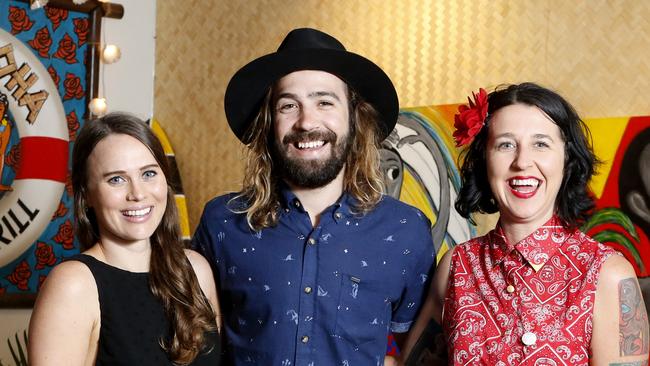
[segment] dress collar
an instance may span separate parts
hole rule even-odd
[[[514,244],[509,243],[504,233],[500,220],[495,229],[490,234],[491,252],[496,264],[500,263],[516,249],[527,262],[537,271],[553,256],[562,245],[572,234],[561,225],[560,219],[554,216],[551,219],[525,238]]]

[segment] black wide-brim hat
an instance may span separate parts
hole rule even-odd
[[[276,52],[257,58],[237,71],[228,84],[225,95],[225,112],[230,127],[236,136],[245,143],[245,133],[259,112],[265,96],[271,86],[282,77],[296,71],[305,70],[316,70],[328,72],[340,78],[352,88],[366,101],[373,105],[379,114],[379,131],[381,140],[388,136],[393,129],[397,121],[399,105],[396,91],[390,79],[382,69],[368,59],[346,50],[340,42],[326,33],[310,28],[293,29],[285,38]]]

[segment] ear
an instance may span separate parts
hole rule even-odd
[[[643,195],[637,191],[633,190],[628,193],[625,198],[626,202],[629,206],[633,213],[640,217],[647,222],[650,223],[650,209]]]

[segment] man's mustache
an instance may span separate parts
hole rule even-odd
[[[318,140],[322,140],[326,142],[331,143],[335,142],[337,137],[335,133],[329,130],[319,130],[315,131],[310,131],[290,132],[289,134],[285,135],[282,141],[283,144],[294,144],[300,142],[313,141]]]

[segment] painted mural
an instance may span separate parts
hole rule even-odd
[[[51,268],[64,258],[78,252],[72,232],[72,193],[69,178],[69,154],[86,108],[86,72],[85,61],[89,20],[88,15],[55,8],[30,9],[27,3],[9,0],[0,2],[0,154],[1,179],[0,184],[0,304],[9,305],[21,303],[21,299],[31,300]]]

